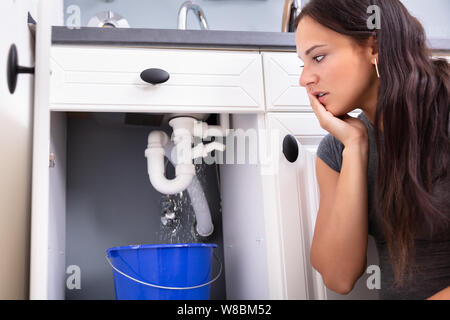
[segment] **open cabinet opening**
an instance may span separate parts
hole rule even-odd
[[[221,202],[218,167],[214,164],[196,164],[196,174],[203,188],[209,206],[214,227],[213,235],[203,238],[195,232],[195,217],[187,192],[169,196],[164,195],[155,190],[149,180],[145,152],[149,132],[156,129],[165,131],[170,137],[171,129],[168,125],[156,126],[160,120],[157,115],[153,117],[132,115],[121,113],[79,113],[51,112],[50,200],[50,235],[49,290],[56,299],[115,299],[112,268],[105,259],[106,248],[133,245],[204,242],[217,244],[216,253],[221,263],[224,264]],[[168,202],[175,203],[179,208],[177,225],[162,225],[162,208]],[[211,286],[210,299],[226,299],[224,269],[221,276]],[[171,180],[176,172],[171,163],[166,160],[166,176]],[[219,262],[213,259],[212,278],[220,271]]]

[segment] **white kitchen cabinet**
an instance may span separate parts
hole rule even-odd
[[[450,64],[450,55],[446,54],[448,55],[444,54],[440,54],[436,53],[438,54],[433,55],[433,57],[438,58],[445,58]]]
[[[299,85],[299,80],[301,75],[303,63],[295,52],[262,52],[263,57],[266,104],[267,111],[286,111],[297,112],[301,111],[310,112],[312,111],[307,93],[305,88]]]
[[[267,127],[270,134],[278,136],[278,144],[283,146],[283,140],[289,135],[295,137],[298,142],[298,158],[293,162],[288,161],[282,152],[282,148],[277,148],[279,161],[276,165],[276,173],[273,177],[273,186],[269,186],[266,190],[265,197],[275,194],[276,201],[272,210],[276,211],[279,217],[283,261],[284,265],[285,291],[284,298],[291,299],[378,299],[378,290],[369,290],[366,284],[368,274],[361,277],[350,294],[343,296],[326,289],[319,273],[313,269],[310,263],[309,256],[320,197],[315,171],[316,151],[321,140],[327,133],[320,125],[314,114],[308,113],[267,113]],[[378,265],[378,258],[374,239],[369,235],[368,258],[368,266],[373,264]]]
[[[0,163],[0,248],[2,255],[0,262],[0,300],[9,299],[25,299],[28,295],[29,275],[29,244],[30,240],[29,231],[30,221],[31,183],[33,115],[33,103],[34,87],[33,75],[27,74],[19,74],[17,80],[16,87],[13,94],[9,91],[7,79],[7,63],[11,45],[16,44],[19,65],[29,67],[34,65],[34,40],[27,24],[27,13],[36,14],[36,3],[28,1],[0,1],[0,11],[2,15],[0,22],[1,37],[0,46],[0,72],[1,76],[0,87],[0,145],[2,152]]]
[[[268,113],[266,117],[267,130],[278,147],[273,151],[276,153],[272,179],[272,186],[268,185],[266,197],[274,197],[273,210],[277,213],[281,238],[280,240],[283,265],[283,276],[285,280],[283,296],[284,299],[316,299],[321,297],[316,294],[317,289],[313,288],[314,280],[312,270],[309,263],[309,249],[312,229],[315,219],[315,213],[318,207],[318,192],[315,180],[315,149],[325,133],[320,127],[313,114],[279,113]],[[283,141],[288,134],[294,136],[298,141],[298,158],[293,162],[288,161],[283,152]]]
[[[143,48],[53,45],[51,51],[51,77],[50,110],[67,111],[79,111],[182,112],[187,109],[191,112],[264,112],[264,97],[262,76],[261,57],[258,52],[253,52]],[[140,77],[140,72],[150,68],[164,69],[170,76],[169,81],[156,85],[152,85],[143,81]]]

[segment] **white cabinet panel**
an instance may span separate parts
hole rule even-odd
[[[104,111],[127,111],[176,112],[185,111],[188,107],[190,112],[247,112],[264,111],[264,96],[261,57],[258,52],[223,52],[207,50],[181,50],[138,48],[56,46],[52,47],[51,70],[52,68],[50,102],[51,110]],[[166,71],[171,75],[167,82],[156,85],[146,83],[139,77],[142,71],[151,68],[158,68]]]
[[[442,58],[447,59],[447,60],[450,64],[450,55],[441,54],[437,54],[432,56],[434,57],[432,58]]]
[[[276,224],[269,224],[270,227],[266,228],[267,219],[264,219],[264,205],[261,184],[264,178],[260,174],[258,165],[249,160],[244,163],[236,164],[234,160],[220,165],[220,182],[221,194],[223,239],[224,246],[226,286],[227,299],[235,300],[272,299],[281,298],[272,282],[279,283],[279,273],[273,270],[278,266],[279,259],[278,254],[278,247],[272,248],[277,242],[278,237],[271,237],[265,230],[269,229],[273,232]],[[257,142],[251,139],[251,133],[262,128],[264,115],[238,114],[240,115],[232,115],[231,122],[235,130],[227,141],[225,153],[225,159],[231,152],[233,160],[240,150],[239,141],[248,141],[248,148],[244,153],[246,159],[250,159],[251,147],[251,141]]]
[[[315,151],[319,142],[326,133],[320,126],[314,114],[270,113],[267,115],[268,127],[272,134],[277,134],[279,138],[279,149],[276,179],[275,183],[282,238],[282,246],[287,299],[315,299],[325,297],[322,283],[313,284],[321,278],[314,274],[309,261],[309,252],[318,204],[318,189],[315,174]],[[288,135],[292,135],[299,141],[298,145],[299,149],[298,157],[295,162],[289,162],[282,152],[283,140]],[[322,288],[322,295],[317,294],[318,288]]]
[[[263,60],[267,111],[312,111],[307,93],[305,88],[299,85],[299,81],[302,69],[300,67],[303,63],[298,57],[295,52],[275,53],[262,52]]]
[[[309,256],[320,199],[320,192],[316,177],[315,166],[317,148],[321,140],[328,132],[321,128],[319,123],[314,114],[306,113],[267,113],[268,126],[272,132],[278,132],[279,143],[282,147],[284,138],[288,135],[294,136],[298,142],[298,158],[292,163],[288,161],[280,149],[278,157],[279,161],[276,177],[276,194],[282,234],[282,247],[284,259],[287,299],[377,299],[379,293],[375,290],[369,290],[366,285],[367,275],[361,277],[350,294],[345,296],[337,294],[329,290],[324,286],[321,275],[311,267]],[[369,237],[368,256],[368,265],[378,263],[376,248],[373,238]]]
[[[34,44],[27,23],[27,16],[30,11],[34,16],[37,8],[35,2],[25,1],[8,1],[0,1],[0,11],[2,15],[0,22],[1,35],[0,48],[0,72],[2,79],[0,83],[0,146],[3,154],[0,160],[0,250],[2,254],[0,261],[0,299],[27,299],[28,295],[29,252],[30,240],[29,230],[30,222],[32,141],[33,139],[32,132],[34,81],[34,76],[29,74],[19,74],[14,94],[10,93],[7,82],[7,60],[10,48],[13,43],[16,45],[19,63],[23,66],[34,66]]]

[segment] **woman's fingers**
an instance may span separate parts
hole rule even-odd
[[[324,106],[320,103],[316,96],[313,95],[308,92],[309,99],[314,112],[315,112],[317,116],[323,115],[323,112],[326,111]]]
[[[320,125],[323,129],[327,131],[335,137],[345,145],[347,141],[352,141],[356,137],[364,136],[365,133],[367,133],[367,129],[362,121],[347,114],[339,116],[335,116],[324,107],[317,98],[316,96],[312,95],[308,91],[308,95],[311,103],[311,106],[318,120]]]
[[[333,116],[330,112],[327,111],[317,98],[317,97],[313,95],[308,92],[308,95],[310,100],[311,106],[322,128],[326,130],[327,124]]]

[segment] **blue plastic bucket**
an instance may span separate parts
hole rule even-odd
[[[222,265],[218,275],[211,281],[211,275],[213,250],[218,245],[199,243],[190,243],[188,244],[172,244],[140,245],[109,248],[106,252],[108,261],[113,269],[114,284],[116,299],[121,300],[205,300],[209,299],[210,284],[220,276]]]

